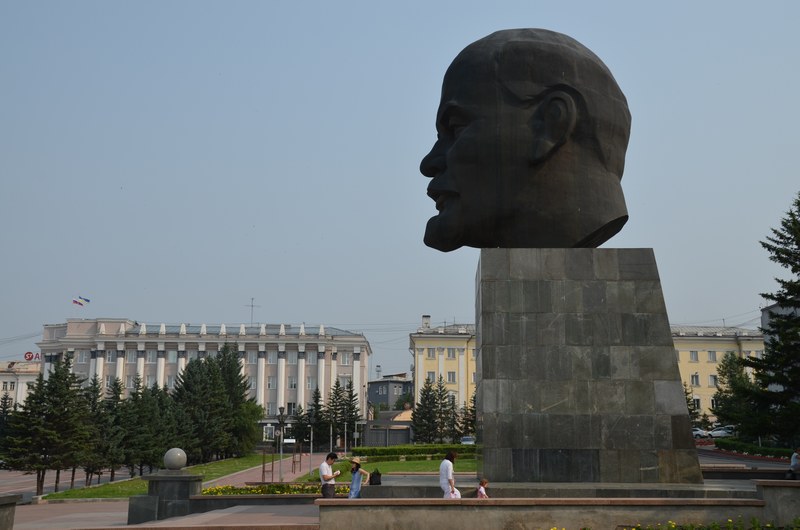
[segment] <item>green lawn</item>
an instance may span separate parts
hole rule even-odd
[[[145,481],[139,478],[118,480],[112,483],[84,488],[77,488],[46,495],[46,499],[117,498],[127,498],[134,495],[143,495],[147,493],[147,485]],[[259,453],[245,457],[225,460],[193,466],[187,468],[191,473],[204,475],[204,481],[214,480],[221,477],[261,465],[262,457]],[[365,462],[362,467],[370,472],[378,469],[381,473],[402,472],[438,472],[440,460],[416,460],[405,462],[395,461],[371,463]],[[457,459],[455,467],[456,472],[476,472],[476,460],[464,459]],[[334,465],[335,469],[340,469],[343,475],[349,476],[349,462],[343,460]],[[297,480],[314,482],[319,481],[316,468],[312,473]],[[268,461],[272,455],[267,455]]]
[[[134,495],[143,495],[147,493],[147,485],[145,481],[139,478],[125,479],[125,475],[116,474],[119,479],[114,482],[86,488],[77,488],[56,493],[45,495],[47,499],[111,498],[127,498]],[[263,456],[257,453],[246,457],[230,459],[192,466],[185,468],[195,474],[204,475],[204,481],[208,481],[247,469],[261,465]],[[268,462],[273,455],[267,455]]]

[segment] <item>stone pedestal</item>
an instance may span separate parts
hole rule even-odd
[[[476,307],[479,383],[477,394],[478,440],[484,447],[478,474],[496,482],[695,483],[702,480],[655,259],[651,249],[482,249],[477,273]]]
[[[16,503],[23,497],[17,494],[6,494],[4,495],[0,495],[0,530],[11,530],[14,525],[14,520]]]
[[[136,524],[190,514],[190,495],[201,495],[203,475],[190,475],[185,472],[176,470],[163,470],[157,474],[141,477],[148,482],[148,494],[130,497],[127,525]]]

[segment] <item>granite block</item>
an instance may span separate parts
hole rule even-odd
[[[509,279],[509,249],[482,249],[480,253],[479,264],[480,279],[484,281],[488,280]]]
[[[595,273],[594,268],[593,249],[587,248],[576,248],[565,254],[566,278],[572,280],[589,280],[594,278]]]
[[[592,414],[616,414],[620,415],[626,412],[626,389],[625,382],[608,380],[602,381],[598,380],[594,380],[589,382],[591,410]]]
[[[623,383],[625,390],[625,402],[624,413],[636,415],[644,414],[655,415],[655,406],[654,391],[652,381],[627,380]]]
[[[618,259],[620,275],[620,279],[627,280],[658,280],[659,277],[654,255],[651,249],[627,249],[623,252],[619,252]]]
[[[593,253],[594,279],[603,280],[619,280],[619,266],[617,249],[596,249]]]
[[[565,315],[565,339],[567,345],[592,345],[594,337],[593,331],[594,327],[594,320],[591,315],[580,313],[575,314],[571,313]]]
[[[679,415],[688,415],[682,382],[679,380],[653,381],[654,391],[656,414]]]
[[[581,283],[582,297],[582,310],[584,314],[603,313],[607,312],[608,308],[606,297],[606,283],[598,281],[585,281]]]
[[[644,280],[639,282],[634,282],[635,295],[635,311],[638,313],[643,313],[666,314],[666,309],[660,282],[655,280],[644,281]]]
[[[552,293],[551,289],[552,281],[542,280],[529,280],[523,281],[515,282],[521,292],[521,303],[516,312],[537,313],[553,313]]]
[[[610,350],[610,347],[600,347],[594,346],[590,351],[590,357],[592,365],[592,378],[596,380],[610,378],[612,373]]]
[[[536,324],[536,337],[535,344],[540,345],[553,346],[565,344],[565,314],[544,313],[537,316]]]

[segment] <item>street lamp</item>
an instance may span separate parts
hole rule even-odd
[[[309,465],[309,475],[311,474],[311,470],[313,455],[313,441],[315,421],[315,410],[312,408],[309,413],[308,417],[310,426],[310,442]]]
[[[278,421],[280,433],[280,449],[279,472],[279,478],[280,482],[283,482],[282,466],[283,456],[283,451],[284,429],[286,417],[284,413],[285,409],[282,405],[279,408]]]

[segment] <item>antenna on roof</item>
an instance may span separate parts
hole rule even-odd
[[[256,307],[262,307],[259,305],[255,305],[254,302],[254,298],[251,297],[251,300],[250,304],[244,306],[246,307],[250,307],[250,324],[252,327],[253,323],[253,308]]]

